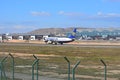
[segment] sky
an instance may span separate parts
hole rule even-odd
[[[59,28],[76,27],[95,28],[112,28],[120,28],[120,0],[0,0],[0,33],[22,33],[31,31],[36,29],[45,28]]]

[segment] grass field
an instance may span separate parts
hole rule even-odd
[[[53,45],[49,46],[33,46],[23,45],[19,46],[15,45],[0,45],[0,50],[1,58],[3,58],[5,52],[10,53],[22,54],[24,56],[19,56],[18,54],[15,58],[15,66],[18,66],[14,69],[16,69],[16,72],[23,73],[30,73],[31,71],[31,67],[17,67],[20,66],[30,66],[32,63],[34,59],[30,54],[35,54],[40,59],[39,66],[39,74],[44,76],[55,77],[66,79],[67,79],[67,63],[64,58],[65,55],[70,61],[71,63],[71,75],[72,73],[72,69],[76,62],[80,60],[80,63],[76,70],[76,76],[77,80],[81,80],[79,79],[86,80],[104,80],[104,67],[102,63],[101,64],[100,59],[103,59],[107,65],[107,76],[108,80],[120,80],[120,48],[108,47],[88,47],[70,46],[57,46]],[[9,60],[6,65],[9,67],[10,63]],[[25,55],[26,54],[28,55]],[[72,75],[71,76],[72,78]]]

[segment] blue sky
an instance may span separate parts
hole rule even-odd
[[[16,33],[28,32],[37,29],[42,28],[61,27],[66,27],[64,28],[71,27],[88,27],[92,28],[96,27],[101,28],[99,27],[106,28],[113,27],[120,28],[120,0],[0,0],[0,33]]]

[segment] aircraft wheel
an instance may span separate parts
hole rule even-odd
[[[56,45],[57,45],[56,41],[55,44]]]
[[[59,43],[62,45],[63,45],[63,43]]]

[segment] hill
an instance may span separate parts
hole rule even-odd
[[[63,34],[68,32],[72,32],[74,28],[44,28],[40,29],[37,29],[27,33],[32,35],[36,34],[45,35],[54,34],[58,35],[59,34]]]
[[[72,27],[68,28],[44,28],[38,29],[28,32],[27,33],[27,34],[36,35],[46,35],[53,34],[57,35],[62,34],[71,33],[72,32],[74,28]],[[112,32],[110,31],[120,30],[120,27],[119,29],[117,28],[85,28],[77,27],[77,31],[79,32],[86,31],[92,32],[93,31],[99,31],[100,32],[105,31],[109,31]]]

